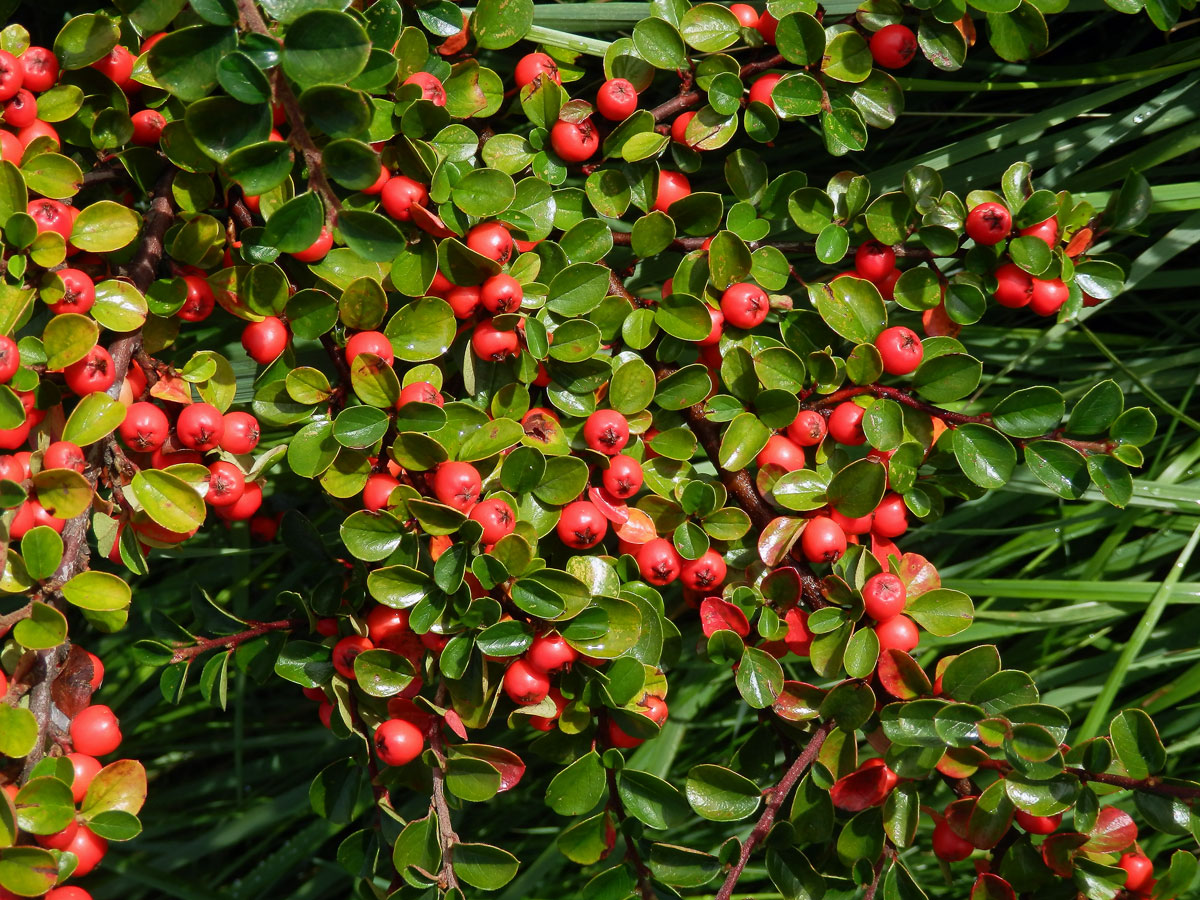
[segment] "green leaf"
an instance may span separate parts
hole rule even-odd
[[[849,464],[834,474],[828,485],[827,498],[829,505],[848,518],[855,518],[867,515],[873,511],[883,497],[887,481],[887,472],[885,467],[870,459],[860,459]]]
[[[519,866],[519,860],[510,853],[497,847],[479,843],[459,843],[454,846],[453,863],[454,872],[460,880],[473,887],[488,891],[497,890],[513,879]]]
[[[715,765],[704,764],[695,766],[688,773],[685,785],[685,793],[689,804],[698,815],[711,821],[738,821],[749,817],[757,810],[761,802],[761,791],[753,782],[730,769]]]
[[[299,15],[285,31],[282,58],[282,65],[287,75],[304,85],[319,84],[346,84],[361,72],[367,63],[370,52],[370,41],[364,29],[349,15],[333,10],[316,9]]]
[[[1025,462],[1036,478],[1057,495],[1066,499],[1078,499],[1088,487],[1090,478],[1087,461],[1077,449],[1058,441],[1041,440],[1025,445]]]
[[[713,3],[702,3],[687,10],[679,23],[679,30],[684,40],[690,47],[705,53],[715,52],[724,49],[739,39],[740,32],[738,20],[727,7]]]
[[[1117,715],[1111,722],[1110,733],[1114,751],[1129,776],[1136,780],[1143,780],[1162,771],[1166,763],[1166,752],[1154,722],[1145,711],[1138,709],[1127,709]]]
[[[316,193],[308,191],[286,202],[272,214],[262,234],[261,242],[285,253],[296,253],[307,249],[316,241],[325,222],[324,213],[321,202]]]
[[[218,85],[217,68],[220,61],[237,49],[237,33],[235,29],[211,25],[192,25],[170,31],[148,51],[148,67],[156,82],[183,101],[189,102],[201,99]]]
[[[0,754],[13,759],[23,758],[35,747],[39,733],[37,719],[30,710],[22,707],[13,707],[0,703]]]
[[[31,605],[30,615],[16,624],[11,632],[18,644],[30,650],[41,650],[54,648],[63,643],[67,634],[67,622],[65,616],[55,608],[47,604],[35,601]]]
[[[747,647],[744,652],[735,679],[739,692],[748,705],[756,709],[764,709],[772,705],[783,689],[784,677],[782,668],[773,655],[754,647]]]
[[[533,0],[481,0],[471,15],[471,34],[479,45],[489,50],[502,50],[513,45],[527,34],[533,22]]]
[[[68,602],[82,609],[97,611],[114,611],[127,608],[131,602],[131,591],[127,583],[115,575],[99,571],[84,571],[74,576],[62,586],[62,593]]]
[[[923,398],[937,404],[960,399],[971,393],[978,386],[982,372],[982,365],[980,361],[964,353],[951,353],[925,360],[913,377],[914,387]]]
[[[909,599],[904,612],[930,633],[940,636],[948,636],[957,634],[966,629],[972,622],[974,610],[969,596],[963,592],[944,588],[936,588]]]
[[[440,298],[428,297],[413,301],[405,305],[387,322],[384,331],[391,342],[397,359],[409,362],[422,362],[439,358],[448,350],[456,332],[456,322],[449,304]]]
[[[116,45],[120,37],[120,31],[117,22],[108,17],[89,13],[71,18],[63,27],[55,39],[53,49],[63,69],[68,70],[83,68],[105,57]]]
[[[956,458],[963,471],[972,482],[986,488],[994,489],[1003,487],[1010,480],[1016,464],[1016,450],[1010,441],[996,429],[975,423],[968,423],[958,427],[954,432],[953,445]]]
[[[826,285],[817,285],[810,288],[810,297],[825,323],[841,336],[855,343],[871,343],[887,325],[887,315],[882,297],[874,284],[859,278],[839,278]]]
[[[607,787],[606,774],[596,750],[592,750],[575,761],[552,779],[546,791],[546,804],[560,815],[581,815],[590,811],[604,795]]]
[[[172,532],[185,533],[194,531],[203,523],[205,516],[205,502],[194,487],[175,475],[160,470],[141,470],[135,475],[131,486],[134,494],[149,516],[157,523]]]
[[[766,445],[772,432],[753,414],[746,412],[735,417],[723,434],[718,457],[720,467],[728,471],[735,471],[745,468]]]
[[[68,418],[63,430],[62,439],[84,447],[96,442],[114,431],[124,419],[126,412],[126,407],[102,392],[95,392],[84,397],[76,406]]]
[[[998,428],[1010,435],[1020,438],[1033,438],[1049,432],[1057,426],[1065,412],[1065,405],[1061,394],[1052,388],[1041,386],[1020,389],[1001,400],[994,409],[992,418]]]

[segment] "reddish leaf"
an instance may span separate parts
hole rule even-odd
[[[627,522],[618,526],[615,530],[620,540],[632,544],[643,544],[657,537],[653,521],[648,514],[636,508],[630,508]]]
[[[160,375],[159,379],[150,389],[151,396],[165,401],[187,404],[191,402],[190,386],[179,377],[168,375]]]
[[[758,544],[759,555],[764,564],[770,567],[777,566],[786,559],[791,549],[799,538],[806,524],[806,520],[788,517],[778,517],[771,521],[762,532]]]
[[[773,704],[773,711],[781,718],[791,721],[803,721],[816,718],[826,692],[810,684],[797,681],[785,681],[782,690]]]
[[[801,582],[798,571],[793,566],[782,566],[768,573],[759,586],[765,599],[774,605],[786,608],[794,604],[799,600],[801,593]]]
[[[448,709],[444,716],[444,720],[447,726],[460,738],[464,740],[468,740],[468,733],[458,713],[453,709]]]
[[[1009,883],[999,876],[991,873],[980,873],[971,891],[970,900],[1016,900],[1016,895]]]
[[[94,672],[93,664],[90,656],[83,648],[72,644],[65,664],[51,686],[51,695],[54,703],[68,718],[72,718],[89,705],[91,696],[94,690],[91,684]]]
[[[935,567],[922,556],[914,553],[906,553],[901,556],[899,568],[895,573],[905,585],[908,600],[927,592],[941,587],[940,577]]]
[[[1074,257],[1084,252],[1091,244],[1094,234],[1091,228],[1084,227],[1075,233],[1068,244],[1065,253],[1068,257]]]
[[[924,311],[922,315],[922,322],[925,333],[928,337],[941,336],[957,337],[962,330],[962,326],[950,318],[943,300],[938,306]]]
[[[960,837],[968,839],[970,818],[975,808],[976,797],[967,797],[953,802],[945,809],[945,820],[952,830]]]
[[[932,690],[932,685],[918,663],[906,652],[895,649],[885,649],[880,655],[877,666],[877,672],[882,688],[896,698],[907,700],[928,695]]]
[[[1088,833],[1088,840],[1085,848],[1088,853],[1117,853],[1137,841],[1138,831],[1136,824],[1127,813],[1115,807],[1107,806],[1100,810],[1093,828]]]
[[[837,808],[851,812],[857,812],[879,805],[885,800],[890,789],[890,784],[886,768],[882,766],[872,766],[865,768],[861,768],[839,779],[833,786],[830,793],[833,803]]]
[[[511,789],[519,783],[526,769],[525,762],[515,753],[502,747],[480,744],[464,744],[453,747],[454,754],[484,760],[498,770],[502,778],[499,792],[504,792]]]
[[[616,525],[624,525],[629,519],[630,514],[628,505],[622,501],[613,497],[604,489],[592,486],[588,492],[589,500],[596,506],[607,519]]]
[[[950,749],[943,756],[936,767],[939,772],[951,778],[962,778],[969,777],[977,771],[981,762],[987,760],[987,756],[981,749],[974,747]]]
[[[709,637],[718,630],[731,630],[743,638],[749,635],[750,627],[744,612],[734,604],[717,597],[708,597],[700,603],[700,615],[704,636]]]
[[[458,237],[455,233],[447,226],[439,216],[424,207],[414,203],[411,208],[411,217],[413,222],[422,230],[436,238]]]
[[[1049,868],[1061,877],[1070,878],[1074,869],[1074,859],[1081,849],[1088,841],[1087,836],[1077,833],[1069,832],[1053,834],[1047,837],[1041,846],[1043,860]]]

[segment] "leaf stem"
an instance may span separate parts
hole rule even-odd
[[[271,622],[247,623],[253,626],[245,631],[214,638],[200,638],[193,646],[176,648],[168,664],[173,664],[192,659],[211,650],[223,648],[235,648],[243,643],[271,632],[297,628],[303,623],[298,620],[287,619]]]

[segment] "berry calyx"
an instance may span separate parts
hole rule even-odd
[[[437,77],[427,72],[417,72],[404,79],[403,85],[417,85],[421,91],[421,99],[428,101],[439,107],[444,107],[447,101],[447,97],[444,85]]]
[[[556,529],[557,535],[566,546],[579,550],[588,549],[600,543],[607,534],[608,521],[593,503],[581,500],[570,503],[563,508]]]
[[[206,403],[195,403],[189,405],[182,410],[176,422],[176,434],[180,442],[187,448],[200,451],[208,451],[217,447],[223,435],[224,429],[224,420],[220,411],[215,407]]]
[[[723,557],[717,551],[710,548],[697,559],[684,561],[681,567],[680,578],[685,587],[694,591],[717,591],[724,581],[727,573],[727,565]]]
[[[232,454],[239,455],[251,453],[258,444],[260,437],[260,427],[256,418],[247,412],[235,411],[224,414],[222,422],[223,426],[223,432],[219,442],[220,448]]]
[[[1010,235],[1012,228],[1012,219],[1009,210],[1004,206],[995,202],[986,202],[976,206],[970,210],[966,218],[965,227],[967,235],[978,244],[989,246],[997,244],[1004,240]]]
[[[638,569],[644,580],[653,585],[661,587],[674,582],[682,572],[683,560],[670,540],[662,538],[655,538],[642,545],[637,554]]]
[[[910,374],[918,368],[923,358],[923,346],[919,337],[914,331],[904,326],[893,326],[883,330],[876,338],[875,345],[880,354],[884,371],[889,374],[899,376]]]
[[[368,638],[357,635],[350,635],[339,640],[334,646],[332,653],[332,660],[335,670],[345,678],[355,681],[354,661],[361,653],[374,649],[374,645]]]
[[[628,499],[632,497],[641,489],[644,479],[641,463],[632,457],[625,454],[618,454],[611,457],[608,468],[602,472],[601,477],[605,490],[611,495],[619,499]]]
[[[493,544],[514,531],[516,523],[516,515],[510,506],[503,500],[496,498],[492,498],[477,503],[471,511],[469,517],[483,526],[481,541],[488,545]]]
[[[241,470],[231,463],[223,461],[217,461],[209,466],[210,476],[208,482],[208,490],[204,498],[208,504],[215,507],[228,507],[236,503],[242,496],[245,490],[245,477]]]
[[[515,312],[520,309],[523,298],[523,289],[521,283],[515,278],[509,275],[501,273],[490,277],[484,281],[479,291],[480,300],[485,309],[494,314]]]
[[[166,414],[154,404],[146,401],[138,401],[128,407],[125,418],[118,428],[118,433],[128,448],[137,452],[152,452],[162,446],[168,435],[169,423]]]

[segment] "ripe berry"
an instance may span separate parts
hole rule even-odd
[[[767,73],[758,78],[750,85],[748,96],[749,101],[762,103],[770,107],[773,111],[777,111],[772,96],[773,90],[783,77],[781,73]]]
[[[801,549],[806,558],[812,563],[835,562],[844,554],[847,546],[846,536],[842,530],[831,518],[820,516],[808,520],[801,537]]]
[[[493,544],[512,532],[515,528],[516,518],[512,509],[504,500],[494,498],[479,502],[471,511],[469,517],[483,525],[482,542],[488,545]]]
[[[732,285],[723,292],[721,300],[721,309],[726,322],[736,327],[749,330],[757,326],[764,321],[769,311],[769,299],[765,291],[753,284],[741,282]]]
[[[223,416],[217,408],[207,403],[194,403],[185,407],[180,413],[176,423],[176,434],[180,442],[187,448],[200,451],[207,451],[217,447],[223,435],[224,429]]]
[[[361,653],[374,649],[374,645],[368,638],[357,635],[350,635],[339,640],[335,645],[332,652],[332,661],[336,671],[344,677],[352,680],[356,678],[353,666],[355,660]]]
[[[952,830],[947,822],[943,820],[936,824],[932,838],[932,847],[936,855],[941,859],[952,862],[964,860],[974,852],[975,848],[971,842],[961,837]]]
[[[1024,236],[1033,236],[1042,240],[1052,249],[1057,245],[1059,234],[1058,229],[1059,225],[1056,215],[1039,223],[1019,230],[1019,235]]]
[[[1069,287],[1060,279],[1047,279],[1031,278],[1032,284],[1030,309],[1038,315],[1047,316],[1055,315],[1069,298]]]
[[[362,190],[362,193],[371,196],[376,196],[381,194],[386,184],[392,177],[391,173],[386,166],[381,164],[379,176],[371,186]]]
[[[817,446],[824,439],[827,429],[824,417],[812,410],[801,410],[795,419],[787,428],[788,437],[795,443],[801,447]]]
[[[403,85],[416,84],[421,90],[421,99],[432,102],[435,106],[445,107],[447,98],[445,88],[442,82],[436,77],[430,73],[424,72],[417,72],[405,79]]]
[[[740,27],[755,29],[759,20],[759,13],[752,7],[743,3],[735,3],[730,5],[729,10],[737,17]]]
[[[390,643],[394,643],[410,635],[409,619],[410,615],[407,610],[399,610],[380,604],[373,607],[366,617],[366,623],[370,640],[375,646],[385,647]]]
[[[424,737],[419,729],[412,723],[403,719],[390,719],[381,723],[377,728],[374,735],[374,745],[379,759],[386,764],[392,766],[403,766],[420,756],[424,748]]]
[[[116,83],[118,87],[124,88],[130,81],[134,64],[134,58],[130,51],[118,43],[105,57],[91,64],[91,67],[105,75]]]
[[[917,38],[910,29],[900,24],[892,24],[884,27],[874,34],[869,43],[869,48],[875,62],[884,68],[895,69],[904,67],[912,60],[918,49]]]
[[[23,146],[15,134],[7,131],[0,130],[0,159],[11,162],[18,166],[25,151]]]
[[[233,505],[240,499],[245,489],[245,476],[235,465],[224,461],[219,461],[211,464],[209,468],[210,475],[205,499],[208,504],[215,507],[225,507]]]
[[[466,241],[468,248],[488,258],[496,261],[504,265],[510,260],[513,250],[513,240],[511,235],[504,226],[496,222],[485,222],[475,226],[467,232]]]
[[[140,146],[153,146],[158,144],[167,122],[165,118],[159,111],[152,109],[146,109],[134,113],[131,117],[134,129],[131,140],[133,144]]]
[[[332,233],[327,227],[323,227],[319,235],[307,249],[290,254],[297,261],[305,263],[314,263],[323,259],[332,247],[333,241]]]
[[[895,269],[895,253],[892,248],[877,241],[867,241],[857,249],[855,256],[855,270],[860,277],[873,282],[877,282],[886,277]]]
[[[414,205],[425,206],[428,200],[428,190],[424,185],[406,176],[400,175],[388,179],[380,193],[380,203],[389,216],[400,221],[409,221],[411,217],[411,210]]]
[[[70,237],[72,226],[72,217],[68,207],[57,201],[43,198],[32,201],[27,205],[27,212],[36,222],[38,234],[53,232],[60,234],[65,240]]]
[[[1030,275],[1015,264],[1010,262],[998,267],[994,273],[998,284],[993,296],[1000,305],[1010,308],[1019,308],[1027,305],[1031,302],[1033,294],[1033,281]]]
[[[36,499],[31,497],[22,504],[10,525],[10,537],[19,539],[23,537],[28,531],[37,526],[46,526],[61,534],[65,525],[65,520],[51,515]]]
[[[906,616],[899,614],[875,625],[873,629],[879,641],[881,650],[894,649],[909,652],[919,644],[919,632],[914,622]]]
[[[681,575],[683,560],[671,541],[663,538],[656,538],[640,546],[637,555],[638,568],[644,580],[655,586],[665,586],[676,580]]]
[[[8,100],[15,96],[22,86],[24,73],[21,63],[9,52],[0,50],[0,102]]]
[[[557,688],[551,688],[548,695],[555,704],[556,709],[553,716],[528,716],[530,725],[537,730],[547,732],[554,730],[555,725],[567,703],[565,699]]]
[[[35,93],[41,93],[52,87],[56,81],[59,73],[59,65],[56,57],[50,49],[39,46],[30,46],[21,56],[19,60],[23,74],[22,85]]]
[[[1006,239],[1011,232],[1012,226],[1011,214],[1007,208],[997,202],[986,202],[978,205],[970,210],[966,219],[965,228],[967,235],[978,244],[990,246],[997,244]]]
[[[104,347],[93,346],[84,358],[66,367],[63,371],[67,386],[79,397],[90,393],[107,391],[115,381],[114,363],[108,351]]]
[[[47,835],[34,835],[37,844],[47,849],[66,850],[75,839],[79,826],[78,821],[73,820],[59,832]],[[7,900],[15,895],[0,894],[0,900]]]
[[[701,347],[710,347],[719,345],[720,338],[723,332],[723,327],[725,319],[723,313],[718,309],[708,307],[708,311],[711,319],[711,329],[708,335],[696,343]]]
[[[601,477],[605,490],[614,497],[621,499],[628,499],[634,496],[642,486],[644,480],[644,476],[641,464],[633,457],[623,454],[617,454],[610,458],[609,467],[602,472]]]
[[[768,10],[764,10],[760,15],[756,27],[765,42],[774,46],[776,39],[776,34],[779,22]]]
[[[186,298],[184,304],[176,314],[178,318],[190,322],[199,322],[209,317],[215,307],[215,297],[211,288],[205,279],[197,276],[187,275],[183,277],[187,289]]]
[[[550,132],[551,145],[557,155],[567,163],[581,163],[593,156],[600,144],[599,134],[589,118],[578,123],[562,120],[555,123]]]
[[[515,278],[506,274],[497,274],[485,280],[479,290],[479,295],[483,306],[492,314],[515,312],[520,308],[523,297],[523,289],[521,283]]]
[[[877,622],[883,622],[903,612],[906,602],[906,588],[899,577],[890,573],[878,573],[867,580],[863,587],[862,592],[866,614]]]
[[[86,466],[86,461],[83,451],[77,444],[67,441],[58,441],[49,445],[43,456],[43,469],[71,469],[78,472],[83,472]]]
[[[376,331],[363,331],[357,333],[347,340],[346,347],[346,357],[347,363],[352,363],[357,356],[364,353],[369,353],[378,357],[386,366],[391,366],[394,361],[394,352],[390,339],[383,333]]]
[[[289,336],[287,326],[276,316],[268,316],[261,321],[247,324],[242,333],[241,342],[248,355],[260,365],[267,365],[279,357],[287,346]]]
[[[439,502],[466,512],[478,501],[482,483],[479,473],[473,466],[464,462],[444,462],[438,466],[433,479],[434,493]]]
[[[102,767],[99,761],[93,756],[78,752],[72,752],[65,757],[70,760],[73,767],[73,773],[72,790],[74,802],[78,803],[82,802],[91,783]]]
[[[392,492],[399,484],[398,480],[387,473],[373,473],[368,477],[363,490],[363,502],[364,508],[370,511],[377,511],[387,506]]]
[[[1055,831],[1062,821],[1062,813],[1051,816],[1036,816],[1019,809],[1015,811],[1015,821],[1026,833],[1042,835],[1049,834]]]
[[[668,211],[671,205],[687,196],[692,192],[689,180],[683,173],[671,170],[660,170],[653,209],[664,212]]]
[[[695,560],[685,560],[682,565],[680,575],[681,581],[686,588],[699,592],[710,592],[719,589],[727,575],[727,566],[722,556],[716,550],[710,549]]]
[[[683,113],[674,119],[671,126],[671,137],[676,143],[687,144],[686,137],[686,131],[688,125],[695,115],[695,111],[689,111]]]
[[[865,415],[865,409],[852,401],[844,401],[834,408],[828,420],[828,431],[835,441],[841,444],[849,446],[859,446],[866,442],[866,437],[863,429],[862,422]]]
[[[17,131],[17,138],[21,145],[26,148],[35,140],[41,137],[49,137],[57,150],[61,145],[61,141],[54,127],[42,120],[36,120],[29,125]],[[72,221],[77,213],[76,207],[68,207],[73,210]]]
[[[84,889],[74,886],[66,886],[53,889],[45,895],[45,900],[93,900],[92,895]]]
[[[805,455],[803,449],[788,438],[778,434],[774,434],[769,437],[764,449],[756,456],[756,463],[760,468],[769,464],[778,466],[789,472],[802,468],[805,463]]]
[[[4,105],[4,120],[11,128],[23,128],[33,123],[37,118],[36,100],[30,91],[22,88]]]
[[[597,93],[596,107],[600,114],[611,121],[622,121],[632,114],[638,107],[638,97],[634,85],[625,78],[613,78],[603,83]]]
[[[517,354],[519,350],[519,340],[515,332],[500,330],[494,324],[492,319],[488,318],[478,323],[472,332],[471,342],[473,351],[480,359],[498,362]]]
[[[502,681],[503,688],[507,696],[517,705],[525,706],[537,704],[547,696],[550,688],[549,678],[542,672],[537,670],[524,660],[518,658],[506,669]]]
[[[445,402],[441,394],[432,383],[425,381],[418,381],[405,386],[401,391],[396,403],[396,408],[399,409],[411,402],[422,402],[442,408]]]
[[[875,510],[872,529],[877,536],[888,538],[894,538],[904,534],[908,527],[908,511],[903,499],[899,494],[892,492],[885,495]]]
[[[1136,852],[1123,854],[1116,865],[1126,872],[1125,890],[1129,892],[1139,892],[1148,887],[1153,877],[1153,863],[1145,856]]]
[[[223,417],[223,433],[219,442],[221,449],[236,455],[251,453],[257,445],[260,437],[260,428],[257,419],[248,413],[242,412],[228,412]]]
[[[579,550],[589,549],[600,543],[606,535],[608,525],[607,520],[596,506],[590,502],[581,500],[573,502],[564,507],[556,527],[556,531],[561,541],[569,547]]]
[[[537,635],[524,655],[524,659],[533,669],[546,674],[553,674],[572,664],[578,657],[578,652],[568,644],[562,636],[556,633],[546,633]]]
[[[618,454],[628,443],[630,433],[628,422],[625,416],[613,410],[597,410],[588,416],[582,430],[582,435],[589,448],[610,456]]]
[[[76,751],[90,756],[99,757],[113,752],[120,746],[122,739],[118,720],[111,709],[104,705],[93,705],[81,710],[72,720],[70,726],[71,741]]]
[[[444,298],[450,306],[456,318],[465,319],[473,317],[481,301],[481,288],[477,286],[454,286],[446,294]]]
[[[91,309],[95,301],[94,281],[80,269],[66,268],[60,270],[55,274],[61,287],[61,299],[48,305],[55,314],[75,313],[84,314]],[[54,296],[59,292],[54,291]]]
[[[169,422],[164,412],[151,402],[140,401],[129,405],[124,420],[118,428],[118,433],[126,445],[132,450],[139,452],[151,452],[161,447],[168,434]]]
[[[536,52],[525,55],[519,60],[514,72],[514,77],[518,87],[523,87],[531,83],[539,76],[543,76],[556,83],[561,85],[561,78],[557,64],[551,57],[544,53]]]
[[[17,344],[9,336],[0,335],[0,384],[9,382],[20,366],[20,353]]]
[[[882,331],[875,340],[875,345],[880,354],[884,371],[892,375],[900,376],[912,373],[919,367],[923,357],[923,346],[918,335],[906,326],[892,326]]]
[[[72,875],[79,877],[89,874],[102,860],[108,850],[108,841],[96,835],[84,825],[80,825],[73,841],[66,849],[77,857],[78,861]]]

